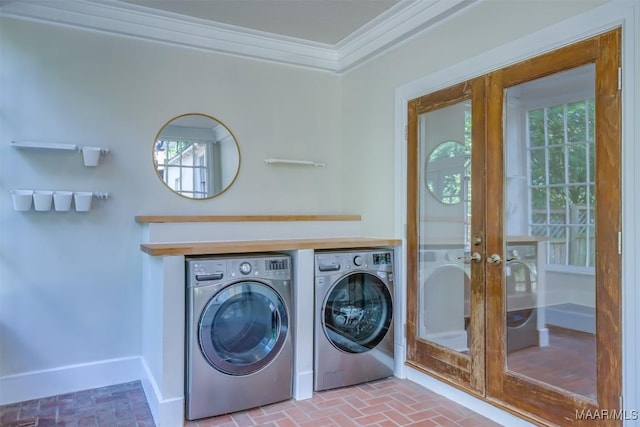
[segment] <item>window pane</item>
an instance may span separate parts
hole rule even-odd
[[[564,187],[553,187],[549,189],[549,196],[550,206],[552,211],[560,209],[563,213],[566,205],[566,196]]]
[[[547,188],[536,188],[532,190],[532,208],[535,210],[540,210],[540,209],[544,210],[545,216],[546,218],[547,196]]]
[[[560,146],[561,147],[550,147],[548,151],[549,151],[549,184],[561,184],[565,183],[565,168],[564,147]]]
[[[586,131],[587,127],[586,116],[585,101],[580,101],[582,102],[571,103],[567,105],[567,137],[569,142],[583,142],[587,140]]]
[[[594,174],[595,170],[595,148],[593,143],[589,143],[588,146],[589,156],[588,154],[589,160],[589,164],[588,162],[589,168],[589,182],[594,182],[595,180]]]
[[[533,225],[531,228],[531,234],[534,236],[547,236],[547,227],[545,226],[537,225]]]
[[[564,133],[564,107],[561,105],[552,107],[547,110],[547,123],[548,141],[548,145],[554,145],[563,144],[565,140]]]
[[[545,145],[544,117],[544,109],[535,110],[529,111],[528,115],[529,121],[529,145],[532,147]]]
[[[537,149],[531,150],[530,155],[530,165],[531,185],[546,185],[546,176],[545,153],[545,149],[543,148],[541,149]]]
[[[587,199],[587,186],[569,186],[569,196],[571,204],[571,209],[575,209],[577,204],[581,208],[586,205]]]
[[[568,169],[569,183],[581,183],[586,182],[587,176],[587,144],[572,144],[568,146],[568,163],[569,161]]]

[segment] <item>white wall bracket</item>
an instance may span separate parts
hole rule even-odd
[[[305,160],[297,160],[274,158],[268,158],[263,161],[269,165],[283,165],[306,166],[311,166],[316,167],[323,168],[325,167],[325,163],[318,162]]]
[[[109,198],[109,193],[107,192],[93,192],[93,195],[96,199],[105,200]]]

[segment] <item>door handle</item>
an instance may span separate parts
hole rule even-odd
[[[487,258],[487,262],[493,265],[499,265],[502,261],[501,256],[497,254],[493,254]]]
[[[473,261],[477,263],[481,261],[482,257],[479,252],[475,252],[470,255],[471,256],[465,257],[466,256],[460,257],[458,257],[459,260],[463,260],[465,263]]]

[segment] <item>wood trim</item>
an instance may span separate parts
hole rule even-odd
[[[145,215],[135,216],[135,221],[139,223],[176,223],[199,222],[254,222],[303,221],[361,221],[361,215]]]
[[[483,259],[479,262],[471,262],[470,271],[470,302],[469,345],[471,357],[470,375],[471,387],[481,393],[485,394],[486,382],[486,342],[485,338],[486,296],[486,284],[484,262],[484,254],[486,254],[486,236],[485,213],[487,202],[486,197],[485,176],[487,172],[486,161],[487,154],[486,113],[487,106],[486,95],[486,82],[484,78],[477,78],[471,82],[473,88],[472,99],[472,143],[471,176],[471,252],[480,253]],[[480,243],[473,243],[474,237],[480,238]]]
[[[402,244],[402,239],[369,238],[361,237],[346,237],[342,238],[306,239],[267,240],[247,241],[205,242],[165,243],[149,243],[140,245],[140,250],[152,256],[191,255],[205,255],[239,253],[249,253],[273,251],[283,251],[305,249],[340,249],[382,247],[394,247]]]
[[[407,134],[407,238],[406,244],[407,248],[407,270],[405,287],[407,296],[406,315],[406,362],[415,362],[419,364],[417,347],[413,344],[417,336],[418,314],[416,306],[419,300],[417,289],[419,281],[418,273],[419,267],[419,244],[418,237],[419,233],[418,220],[420,215],[419,208],[419,176],[420,160],[419,155],[417,118],[418,112],[418,100],[413,100],[408,103]]]
[[[621,29],[604,34],[598,38],[599,54],[596,64],[596,161],[596,267],[596,283],[597,365],[598,403],[600,408],[620,409],[619,397],[622,393],[622,348],[621,277],[622,269],[621,256],[618,252],[618,232],[622,231],[621,168],[621,94],[618,88],[618,69],[621,65]],[[617,425],[622,424],[611,420],[607,425]]]
[[[540,78],[587,64],[594,61],[597,55],[599,43],[597,37],[595,37],[546,53],[504,68],[498,71],[502,76],[503,81],[502,83],[505,88],[509,87]]]
[[[487,200],[485,213],[486,245],[485,258],[495,253],[503,256],[504,246],[503,234],[504,230],[503,222],[504,190],[503,178],[504,174],[503,122],[503,73],[498,71],[487,76],[487,126],[486,187],[491,189],[491,200]],[[503,389],[502,372],[506,362],[505,327],[504,323],[505,315],[505,302],[502,290],[504,277],[502,266],[494,266],[487,263],[485,272],[486,288],[486,314],[485,321],[487,325],[486,344],[486,389],[489,396],[503,397]]]

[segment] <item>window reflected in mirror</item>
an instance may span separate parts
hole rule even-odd
[[[227,127],[215,118],[204,114],[185,114],[172,119],[161,128],[154,142],[153,155],[154,166],[158,175],[167,187],[181,196],[194,199],[205,199],[215,197],[228,189],[236,178],[240,164],[240,155],[236,139]]]
[[[470,149],[469,144],[464,144],[454,141],[445,141],[437,146],[430,154],[425,167],[426,171],[426,185],[432,195],[443,204],[451,205],[461,203],[465,198],[465,193],[468,188],[468,180],[470,172]]]

